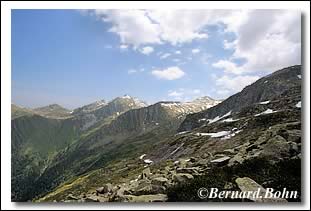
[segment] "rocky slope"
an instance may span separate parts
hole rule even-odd
[[[48,118],[66,118],[70,116],[70,110],[67,109],[57,104],[53,104],[46,106],[33,109],[32,109],[34,113],[38,114],[39,115],[44,116]]]
[[[46,115],[34,115],[27,118],[17,118],[12,120],[13,148],[15,160],[13,164],[19,172],[14,171],[13,176],[15,182],[19,176],[31,168],[37,175],[29,174],[25,174],[24,183],[26,187],[30,180],[32,188],[28,188],[27,192],[25,193],[19,189],[14,189],[13,201],[19,198],[31,198],[32,196],[48,190],[63,181],[69,178],[91,170],[103,165],[107,162],[116,158],[121,151],[126,154],[135,153],[140,148],[148,147],[149,143],[157,142],[162,138],[170,134],[175,131],[181,122],[188,113],[199,111],[219,103],[209,98],[202,98],[192,103],[166,102],[159,103],[149,106],[135,98],[126,95],[117,98],[107,103],[102,100],[76,109],[70,113],[70,117],[62,119],[58,118],[56,119]],[[25,157],[28,157],[27,165],[20,165],[25,161]],[[33,164],[35,159],[40,165]],[[35,178],[34,183],[29,177]],[[45,143],[47,139],[49,142]]]
[[[82,134],[77,141],[54,157],[50,164],[40,176],[36,183],[36,194],[47,191],[68,179],[102,167],[115,160],[134,155],[145,149],[152,147],[152,144],[157,143],[166,137],[174,133],[188,112],[194,112],[213,105],[218,102],[213,102],[209,98],[209,104],[201,98],[201,101],[193,103],[163,102],[145,107],[130,110],[126,112],[119,114],[108,123],[102,124],[98,127],[93,128],[86,133]],[[117,98],[113,103],[123,100],[125,98]],[[107,106],[104,106],[100,109],[103,109]],[[130,100],[127,96],[125,99]],[[41,185],[44,183],[49,185]]]
[[[187,119],[180,125],[179,131],[190,130],[199,126],[205,123],[205,121],[199,121],[202,120],[211,120],[217,117],[221,117],[229,112],[238,112],[244,108],[253,104],[268,100],[277,96],[287,90],[297,86],[301,84],[301,66],[297,65],[282,69],[271,74],[258,80],[254,83],[246,87],[240,92],[230,97],[211,109],[210,109],[187,116]]]
[[[236,95],[240,100],[245,95],[253,99],[252,103],[243,104],[241,108],[230,107],[221,109],[227,102],[222,103],[203,112],[191,115],[184,120],[194,125],[200,120],[201,122],[187,131],[176,132],[172,131],[162,134],[158,131],[145,133],[145,136],[126,138],[117,148],[116,156],[109,162],[102,163],[96,168],[78,175],[60,185],[37,201],[75,201],[88,202],[125,201],[132,202],[183,201],[202,201],[197,195],[198,187],[216,187],[222,190],[249,190],[255,187],[266,188],[270,187],[280,190],[285,188],[298,191],[298,198],[287,200],[301,201],[300,183],[301,141],[301,94],[300,65],[292,68],[286,68],[254,83]],[[260,86],[259,82],[264,82],[271,80],[283,87],[272,94],[264,89],[254,88]],[[285,200],[277,198],[264,200],[270,202],[284,202]],[[219,105],[222,113],[213,113]],[[156,142],[150,136],[155,135],[159,138]],[[125,127],[128,132],[136,128]],[[105,155],[111,156],[112,154],[105,151]],[[216,116],[204,116],[211,113]],[[249,198],[250,202],[258,199]],[[130,146],[135,148],[129,151]],[[272,85],[269,89],[278,85]],[[129,115],[127,111],[124,115]],[[135,145],[140,145],[136,149]],[[108,147],[109,143],[103,149]]]
[[[125,94],[124,96],[116,98],[111,101],[107,103],[103,100],[75,109],[72,113],[75,117],[77,119],[81,122],[81,130],[86,130],[97,125],[100,123],[109,123],[113,119],[114,119],[121,114],[129,110],[144,107],[148,105],[141,101],[136,98],[131,97]]]
[[[28,115],[32,115],[33,113],[33,111],[29,109],[18,106],[14,104],[11,104],[11,118],[13,119],[23,116]]]

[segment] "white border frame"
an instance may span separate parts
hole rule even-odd
[[[253,2],[238,1],[234,2],[229,1],[203,2],[198,1],[184,2],[165,1],[157,2],[142,2],[138,1],[128,2],[106,1],[108,2],[84,1],[70,1],[56,2],[50,1],[46,2],[32,1],[9,2],[1,1],[1,209],[74,209],[78,210],[83,209],[125,209],[144,210],[153,208],[162,209],[228,209],[232,210],[251,209],[257,210],[258,209],[310,209],[310,171],[310,130],[310,91],[310,2],[306,1],[278,2],[279,1]],[[83,204],[42,203],[38,204],[28,203],[11,203],[11,197],[11,131],[10,123],[11,95],[11,9],[96,9],[108,8],[115,9],[147,9],[151,8],[182,9],[291,9],[300,10],[304,15],[302,42],[303,49],[302,56],[302,62],[304,70],[303,77],[303,92],[304,96],[303,103],[303,125],[304,129],[303,158],[303,175],[304,183],[303,187],[304,193],[304,203],[294,203],[283,205],[237,203],[233,204],[227,203],[191,203],[133,204],[107,203],[102,203],[94,205],[89,203]]]

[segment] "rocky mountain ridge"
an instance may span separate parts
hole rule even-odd
[[[222,102],[216,101],[207,97],[185,103],[177,102],[160,102],[147,106],[134,102],[128,95],[116,100],[129,104],[133,102],[138,108],[127,106],[110,104],[111,109],[106,108],[109,103],[97,103],[85,109],[80,109],[74,117],[66,120],[75,123],[69,126],[79,132],[69,145],[59,150],[40,171],[25,196],[38,201],[97,201],[101,202],[112,201],[147,202],[185,200],[179,193],[186,191],[176,190],[185,186],[186,190],[192,190],[198,182],[206,181],[218,185],[220,189],[225,188],[229,190],[244,189],[250,180],[255,186],[280,188],[284,186],[283,179],[278,178],[274,179],[278,175],[288,178],[292,189],[297,188],[290,178],[297,179],[302,177],[285,166],[299,168],[301,153],[301,65],[283,69],[263,78]],[[112,115],[102,119],[83,129],[85,122],[80,121],[82,116],[96,114],[104,116],[107,112]],[[265,164],[263,169],[251,166],[261,162]],[[21,132],[14,133],[15,139],[23,142],[24,138],[17,138]],[[188,200],[198,200],[187,195]],[[23,118],[16,118],[14,124]],[[24,124],[20,124],[18,128],[22,129]],[[17,162],[23,164],[23,159]],[[118,110],[125,110],[117,114]]]

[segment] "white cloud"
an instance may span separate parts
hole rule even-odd
[[[257,76],[247,76],[249,75],[243,76],[231,76],[225,75],[216,79],[216,85],[218,88],[218,94],[224,95],[225,94],[233,94],[238,92],[242,90],[245,86],[249,85],[259,79],[259,77]]]
[[[175,50],[175,54],[181,54],[181,51],[177,50],[176,52]]]
[[[180,62],[180,59],[176,58],[172,60],[175,62]]]
[[[284,67],[297,64],[301,64],[301,42],[300,38],[301,34],[301,13],[297,11],[287,10],[251,10],[246,12],[243,17],[245,19],[238,24],[234,28],[230,29],[236,33],[237,39],[231,42],[224,40],[224,49],[234,49],[232,57],[226,60],[217,61],[214,66],[235,74],[242,74],[252,72],[261,71],[272,72]],[[237,58],[246,60],[245,64],[238,67],[232,60]]]
[[[93,10],[94,14],[104,22],[108,22],[112,24],[111,29],[110,27],[109,32],[116,33],[120,37],[121,43],[133,45],[135,48],[142,44],[155,43],[161,43],[160,35],[161,31],[159,25],[152,22],[150,18],[147,15],[147,11],[143,10],[103,10],[99,9],[97,10]]]
[[[213,67],[222,69],[227,73],[241,74],[243,71],[240,70],[242,69],[235,64],[235,63],[228,60],[221,60],[217,61],[218,62],[212,64]]]
[[[184,93],[183,92],[173,91],[169,91],[168,96],[173,97],[179,97],[184,95]]]
[[[131,70],[128,70],[128,74],[132,74],[137,73],[137,70],[133,69],[129,69]]]
[[[184,102],[193,100],[200,97],[204,96],[203,92],[199,89],[198,89],[181,88],[174,90],[170,90],[168,93],[167,97],[172,99],[170,100],[184,101]]]
[[[197,49],[192,49],[191,53],[192,52],[194,54],[196,54],[200,52],[200,49],[195,48]]]
[[[173,45],[189,43],[196,39],[207,39],[209,31],[206,27],[212,25],[217,25],[222,33],[234,33],[236,39],[232,41],[224,40],[224,49],[233,51],[232,57],[227,59],[228,62],[234,63],[235,59],[243,59],[245,62],[237,68],[237,63],[232,73],[237,74],[242,74],[259,71],[265,71],[270,72],[279,69],[283,67],[301,63],[301,15],[300,11],[290,10],[187,10],[164,10],[92,10],[91,13],[101,20],[111,24],[109,31],[119,36],[122,44],[129,45],[137,48],[143,45],[168,43]],[[232,64],[222,62],[225,67]],[[218,68],[223,68],[220,64]],[[227,67],[226,72],[230,72]]]
[[[137,48],[139,45],[150,44],[159,44],[166,42],[175,45],[190,42],[195,39],[205,39],[208,37],[207,32],[203,29],[209,24],[213,24],[217,22],[219,18],[227,15],[228,11],[216,10],[137,10],[105,10],[99,9],[89,11],[90,14],[93,14],[101,20],[113,24],[109,30],[109,31],[118,35],[122,43],[129,44]]]
[[[238,40],[235,40],[231,42],[227,41],[229,40],[224,40],[223,47],[224,45],[224,49],[234,49],[235,45],[236,47],[237,41]]]
[[[169,57],[171,54],[170,53],[166,53],[162,55],[161,54],[160,59],[164,59]]]
[[[122,50],[124,50],[128,49],[128,45],[122,44],[121,44],[119,48]]]
[[[185,75],[185,72],[178,67],[176,66],[172,66],[174,67],[169,67],[165,69],[161,70],[152,70],[152,75],[153,75],[159,79],[170,80],[175,80],[181,78]]]
[[[147,47],[144,47],[141,49],[140,50],[141,53],[147,55],[148,55],[154,51],[153,47],[149,46],[145,46]]]

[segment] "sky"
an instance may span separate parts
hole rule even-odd
[[[102,99],[107,101],[126,94],[143,100],[150,104],[161,100],[190,101],[201,96],[209,96],[215,99],[224,99],[241,90],[261,77],[284,67],[301,64],[301,12],[293,10],[12,10],[11,42],[12,50],[12,103],[31,108],[56,103],[71,109]]]

